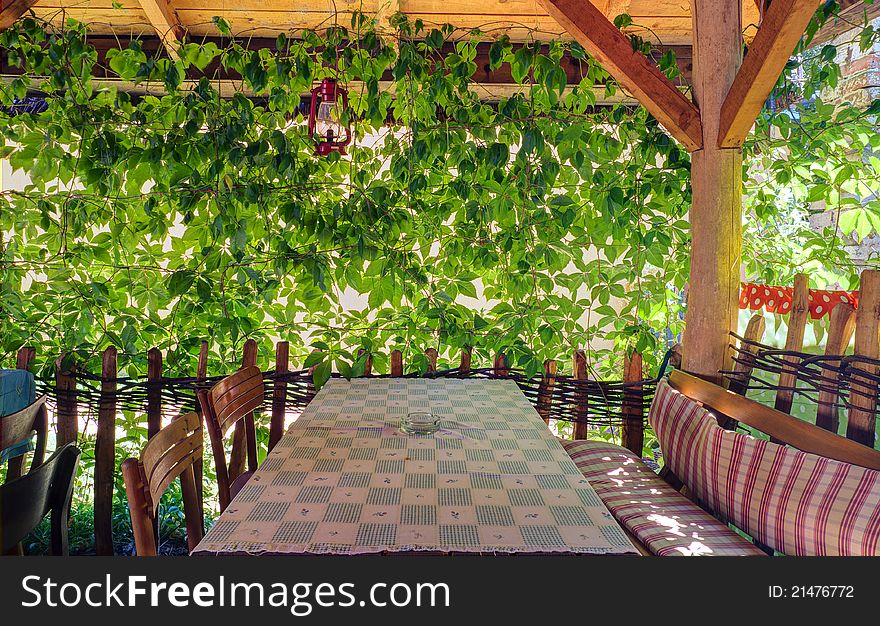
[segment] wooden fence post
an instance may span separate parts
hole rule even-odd
[[[427,348],[424,353],[427,359],[427,373],[433,373],[437,371],[437,365],[438,353],[436,349],[432,348]]]
[[[69,443],[75,443],[78,435],[78,425],[76,379],[76,364],[72,361],[67,369],[62,368],[64,354],[56,359],[56,381],[57,403],[56,415],[57,447],[61,447]]]
[[[147,359],[148,368],[147,377],[148,382],[147,387],[147,423],[148,439],[150,439],[158,433],[162,426],[162,412],[161,381],[163,374],[163,356],[161,350],[153,346],[148,352]]]
[[[878,329],[880,329],[880,270],[864,270],[861,274],[858,306],[856,316],[854,354],[877,360],[880,351],[878,340]],[[850,394],[850,402],[846,437],[870,447],[874,446],[877,400],[877,387],[869,378],[861,383],[853,381]],[[871,364],[863,363],[858,366],[871,375],[877,375],[877,367]]]
[[[549,424],[551,407],[552,407],[552,398],[557,370],[557,361],[548,358],[543,365],[543,374],[538,393],[537,407],[537,411],[544,421]]]
[[[29,370],[32,365],[35,358],[35,348],[27,346],[23,346],[18,350],[16,360],[16,369],[21,370]]]
[[[837,404],[839,393],[838,382],[839,372],[837,367],[823,367],[820,374],[820,387],[817,410],[816,425],[837,434],[839,423],[839,414]],[[847,303],[840,303],[832,311],[826,345],[825,356],[843,356],[851,340],[856,323],[855,308]]]
[[[287,385],[286,381],[279,379],[278,376],[282,376],[289,371],[289,341],[279,341],[276,345],[276,359],[275,368],[276,378],[274,382],[272,408],[268,446],[270,452],[283,435],[286,409]]]
[[[372,353],[368,353],[365,348],[358,349],[357,358],[360,359],[365,353],[366,355],[364,365],[364,369],[363,376],[368,377],[372,375],[373,355]]]
[[[803,347],[804,336],[806,324],[809,313],[809,277],[804,274],[797,274],[794,281],[792,304],[785,346],[785,351],[801,351]],[[794,356],[785,356],[784,361],[792,366],[784,366],[779,376],[778,387],[775,404],[775,409],[790,414],[797,380],[795,367],[800,358]]]
[[[104,351],[102,360],[101,387],[95,448],[94,481],[94,526],[96,555],[101,556],[112,556],[114,552],[112,529],[112,504],[116,470],[115,459],[115,443],[117,372],[117,349],[113,346],[109,346]]]
[[[509,373],[506,356],[502,351],[496,354],[494,361],[493,372],[495,376],[503,377],[507,377]]]
[[[199,499],[199,511],[203,534],[204,532],[204,504],[203,481],[203,474],[204,452],[201,457],[193,463],[195,485],[196,489],[196,493]],[[209,347],[207,340],[202,340],[201,342],[196,374],[197,383],[200,383],[207,378],[207,366]],[[200,403],[196,397],[195,406],[204,429],[204,417],[202,414]]]
[[[762,313],[756,313],[749,321],[743,337],[744,341],[740,342],[739,353],[733,369],[734,374],[729,382],[728,389],[733,392],[741,395],[745,395],[754,368],[755,358],[758,348],[750,343],[760,341],[765,331],[766,321]]]
[[[232,447],[230,455],[228,470],[230,483],[234,482],[245,470],[246,453],[247,449],[246,426],[249,430],[254,428],[254,416],[252,412],[242,420],[237,421],[234,426]],[[247,339],[243,347],[241,369],[256,366],[257,356],[257,345],[254,339]]]
[[[588,393],[586,388],[587,374],[587,365],[585,352],[582,350],[575,350],[573,354],[573,378],[575,381],[575,405],[572,438],[576,440],[584,439],[588,439],[588,410],[589,402]]]
[[[390,354],[390,375],[393,377],[399,377],[403,376],[403,367],[402,354],[400,350],[393,350]]]
[[[459,367],[459,373],[467,373],[471,369],[472,357],[472,350],[471,346],[464,346],[461,351],[461,359]]]
[[[621,412],[622,419],[621,440],[621,445],[633,452],[641,459],[644,442],[644,422],[642,386],[633,387],[625,387],[623,397]],[[643,380],[642,355],[636,351],[625,357],[623,377],[624,383],[636,383]]]

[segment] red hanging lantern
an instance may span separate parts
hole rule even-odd
[[[311,101],[309,121],[309,134],[317,140],[317,155],[326,156],[335,151],[345,156],[345,147],[350,144],[352,137],[350,124],[343,126],[342,117],[343,112],[348,109],[348,103],[347,90],[337,85],[336,81],[325,77],[320,84],[311,91]]]

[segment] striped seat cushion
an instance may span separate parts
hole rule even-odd
[[[634,453],[615,445],[593,441],[562,441],[563,446],[616,519],[653,554],[664,556],[725,555],[765,555],[759,549],[676,491],[648,467]]]
[[[667,464],[707,508],[767,546],[786,554],[803,556],[826,555],[880,555],[880,472],[863,468],[722,429],[710,413],[661,381],[649,413],[649,420],[657,436]]]

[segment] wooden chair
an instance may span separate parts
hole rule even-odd
[[[137,556],[156,556],[158,545],[156,520],[158,504],[162,495],[175,478],[180,477],[187,532],[187,541],[190,552],[198,543],[204,534],[202,509],[197,490],[193,465],[203,457],[203,440],[201,419],[196,412],[190,412],[177,418],[151,438],[144,448],[139,459],[129,458],[122,463],[122,468],[132,525]]]
[[[46,451],[48,427],[48,419],[46,405],[47,396],[43,395],[30,405],[14,413],[0,417],[0,452],[7,453],[3,459],[9,462],[6,478],[7,482],[17,478],[22,474],[24,456],[30,449],[29,445],[18,445],[28,443],[36,435],[36,442],[30,467],[31,471],[43,463]]]
[[[212,446],[218,485],[218,493],[221,513],[257,469],[257,455],[254,411],[262,405],[264,400],[263,374],[255,365],[244,368],[222,380],[209,390],[200,390],[198,394]],[[227,466],[223,437],[234,424],[235,430],[232,452]],[[246,445],[247,467],[245,472],[241,446],[243,440]]]
[[[0,548],[3,554],[19,553],[19,544],[40,522],[46,514],[51,512],[51,541],[50,550],[52,555],[68,556],[68,516],[74,481],[80,450],[71,443],[57,450],[45,463],[32,466],[27,475],[11,480],[0,486]]]

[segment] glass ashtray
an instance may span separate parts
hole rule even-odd
[[[410,412],[401,420],[401,431],[408,434],[431,434],[439,431],[440,417],[428,412]]]

